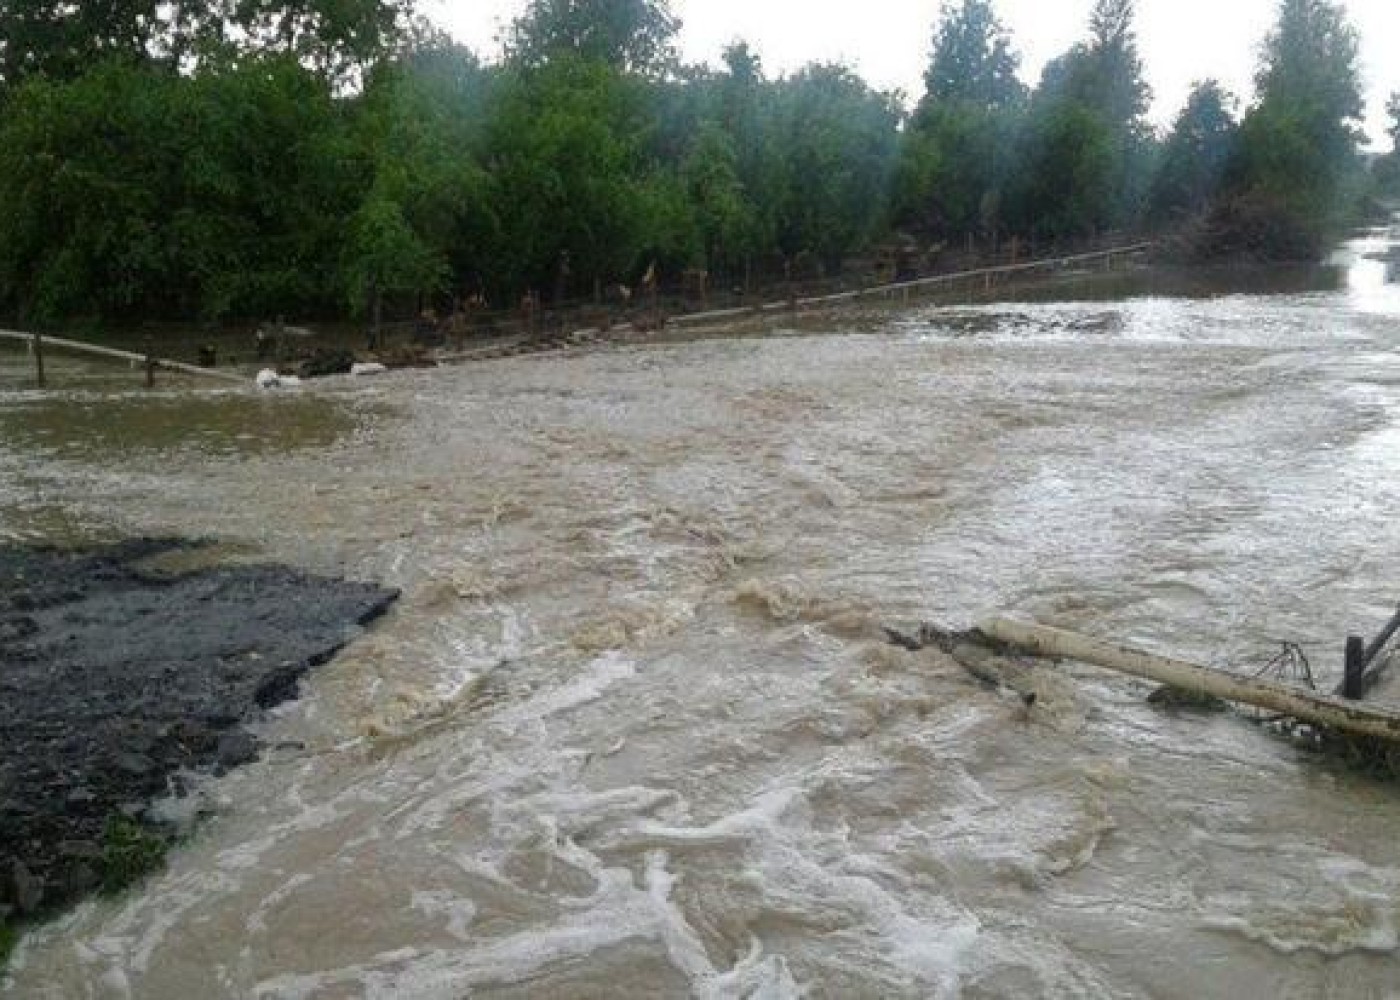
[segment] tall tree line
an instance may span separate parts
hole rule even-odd
[[[1256,102],[1243,113],[1215,81],[1202,82],[1165,136],[1150,127],[1133,0],[1096,0],[1081,42],[1048,64],[1034,89],[1024,84],[1014,40],[998,20],[993,0],[946,0],[936,23],[924,91],[912,111],[841,65],[819,64],[772,76],[749,46],[735,42],[718,68],[683,65],[673,46],[679,23],[666,0],[533,0],[505,33],[503,59],[487,64],[418,18],[410,0],[113,0],[98,4],[12,0],[0,8],[0,312],[34,323],[167,317],[214,320],[279,314],[361,316],[431,296],[479,295],[503,304],[532,289],[582,296],[605,284],[702,268],[716,282],[783,273],[798,258],[832,269],[900,231],[930,242],[990,244],[1010,235],[1057,241],[1116,230],[1196,225],[1218,252],[1314,253],[1367,183],[1357,152],[1360,107],[1355,35],[1335,0],[1280,0],[1277,25],[1263,48]],[[1393,155],[1372,171],[1378,187],[1400,176]]]

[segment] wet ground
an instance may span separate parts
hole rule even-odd
[[[0,868],[0,907],[24,917],[51,911],[107,883],[121,881],[107,842],[111,823],[119,817],[140,824],[158,841],[184,833],[160,799],[192,797],[203,774],[248,763],[259,751],[243,725],[296,695],[303,674],[326,661],[390,606],[395,595],[372,586],[312,577],[275,566],[217,566],[226,556],[179,541],[146,540],[79,552],[0,545]]]
[[[63,410],[107,398],[97,385],[45,395],[0,393],[0,420],[55,428],[44,438],[0,438],[0,534],[14,538],[213,533],[294,565],[402,586],[406,599],[371,635],[307,681],[304,699],[268,720],[263,738],[305,742],[305,754],[255,763],[219,783],[219,814],[141,894],[87,905],[22,945],[11,990],[21,997],[902,996],[1386,997],[1400,980],[1400,792],[1326,765],[1234,716],[1165,711],[1146,703],[1147,687],[1084,667],[1044,673],[1035,709],[987,691],[949,660],[889,647],[883,624],[927,620],[958,626],[1004,611],[1238,669],[1268,661],[1283,640],[1302,642],[1320,676],[1333,679],[1347,631],[1372,631],[1392,613],[1400,538],[1400,293],[1387,280],[1381,236],[1352,248],[1344,277],[1316,290],[1015,303],[844,315],[780,335],[609,348],[342,383],[250,403],[238,393],[119,398],[217,432],[188,448],[86,447]]]

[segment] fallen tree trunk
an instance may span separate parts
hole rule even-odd
[[[1211,696],[1280,713],[1342,733],[1400,743],[1400,711],[1371,706],[1299,688],[1162,657],[1120,645],[1000,616],[979,629],[985,636],[1034,656],[1075,660],[1162,683],[1191,693]]]

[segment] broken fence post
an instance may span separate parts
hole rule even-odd
[[[1347,639],[1345,652],[1344,680],[1341,695],[1350,700],[1361,700],[1365,693],[1364,675],[1366,666],[1365,643],[1361,637],[1351,636]]]
[[[1369,666],[1390,642],[1400,628],[1400,610],[1398,610],[1378,637],[1370,644],[1366,648],[1364,657],[1365,665]]]
[[[1337,695],[1354,700],[1361,700],[1379,681],[1382,675],[1391,665],[1391,660],[1381,659],[1381,655],[1400,629],[1400,611],[1397,611],[1379,635],[1368,644],[1354,637],[1348,638],[1343,679],[1334,691]],[[1361,648],[1357,650],[1352,647],[1359,644]]]
[[[145,337],[143,345],[145,348],[144,364],[145,374],[145,385],[147,389],[154,388],[155,382],[156,360],[153,354],[152,347],[152,341],[150,337]]]

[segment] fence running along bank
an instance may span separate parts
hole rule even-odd
[[[824,294],[801,296],[794,294],[757,303],[689,313],[666,313],[660,303],[638,306],[637,313],[650,316],[650,322],[634,320],[544,334],[525,331],[491,345],[437,354],[435,360],[447,362],[482,360],[518,354],[543,352],[601,342],[630,334],[644,333],[664,326],[672,329],[710,325],[807,309],[866,301],[910,301],[914,296],[935,289],[971,284],[986,292],[1007,277],[1101,262],[1111,271],[1116,261],[1145,253],[1155,244],[1140,242],[1095,251],[957,271]],[[147,387],[153,385],[157,369],[234,383],[248,383],[246,374],[217,368],[198,366],[145,354],[52,336],[0,329],[0,339],[27,343],[35,362],[36,380],[41,388],[46,384],[45,350],[51,348],[125,361],[142,366]]]
[[[909,301],[917,294],[939,288],[948,288],[963,284],[978,284],[983,291],[991,290],[1001,278],[1043,271],[1058,271],[1076,265],[1103,262],[1110,271],[1118,260],[1142,255],[1156,245],[1150,241],[1067,256],[1029,260],[1024,262],[958,271],[815,296],[793,296],[753,304],[705,311],[664,315],[664,326],[669,329],[703,326],[827,306],[869,301]],[[628,334],[644,332],[634,321],[558,332],[551,336],[517,335],[502,343],[443,354],[438,360],[453,362],[480,360],[582,346]]]
[[[28,344],[35,360],[37,379],[41,387],[45,384],[46,378],[44,363],[45,349],[52,348],[131,362],[143,365],[148,385],[152,384],[155,371],[161,369],[230,382],[244,383],[247,379],[243,375],[228,371],[196,366],[157,357],[83,342],[37,334],[5,330],[0,330],[0,339],[19,341]]]

